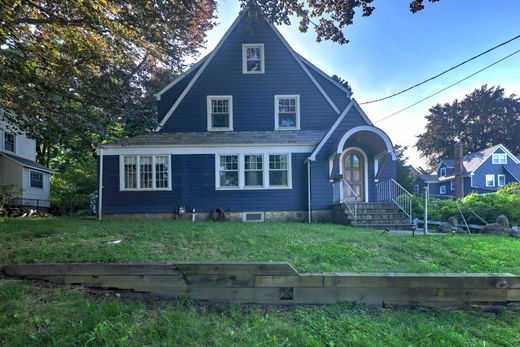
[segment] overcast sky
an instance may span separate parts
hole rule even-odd
[[[397,0],[389,1],[375,0],[373,4],[376,8],[370,17],[355,16],[354,24],[344,31],[350,43],[343,45],[327,42],[316,43],[314,32],[300,33],[296,21],[290,26],[280,26],[279,30],[294,49],[330,75],[336,74],[348,80],[353,89],[356,100],[362,102],[382,97],[415,84],[487,49],[520,34],[520,0],[489,1],[485,0],[442,0],[436,3],[426,3],[426,9],[416,14],[409,12],[409,0]],[[520,48],[520,38],[460,68],[410,92],[383,102],[362,106],[375,125],[386,131],[395,144],[409,146],[408,155],[412,165],[425,165],[415,147],[416,135],[423,132],[426,122],[424,118],[430,107],[438,103],[452,102],[484,84],[503,86],[508,95],[512,93],[520,95],[520,53],[448,90],[400,114],[382,122],[378,120],[427,96],[469,75]],[[208,33],[207,48],[200,53],[204,54],[214,48],[239,13],[240,8],[238,0],[219,1],[217,26]]]

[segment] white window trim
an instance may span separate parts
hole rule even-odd
[[[300,130],[300,95],[275,95],[274,99],[275,121],[275,130]],[[296,100],[296,126],[294,127],[280,127],[279,124],[279,112],[278,103],[279,99],[284,99],[287,98],[295,98]]]
[[[233,99],[231,95],[207,95],[207,131],[233,131]],[[228,100],[229,106],[229,127],[212,127],[212,109],[211,104],[212,100]]]
[[[446,193],[446,187],[447,186],[443,185],[439,187],[441,188],[440,189],[439,191],[441,195],[445,195]]]
[[[496,153],[492,154],[492,164],[499,165],[503,165],[507,164],[507,154],[503,153]],[[504,162],[501,162],[501,158],[504,158]]]
[[[485,186],[488,187],[495,187],[495,175],[491,174],[486,174],[485,177]],[[493,181],[492,185],[488,185],[488,177],[493,179],[491,180]]]
[[[453,191],[454,191],[456,187],[455,186],[455,181],[450,181],[450,190]]]
[[[45,185],[45,174],[42,172],[34,170],[29,170],[29,184],[30,188],[39,189],[44,189]],[[42,179],[42,187],[37,187],[32,185],[32,180],[31,175],[34,173],[41,175]]]
[[[446,169],[447,171],[446,167],[442,167],[441,169],[440,167],[439,173],[440,177],[446,177]]]
[[[172,176],[171,159],[171,155],[167,154],[168,157],[168,188],[156,188],[156,156],[162,156],[167,155],[165,154],[140,154],[136,155],[129,154],[125,155],[119,155],[119,165],[120,191],[137,191],[141,192],[146,191],[172,191]],[[152,188],[140,188],[140,156],[152,156]],[[136,157],[136,188],[125,188],[124,183],[124,157]]]
[[[497,176],[497,186],[500,187],[504,187],[506,184],[507,186],[506,177],[504,174],[500,174],[498,175]],[[503,178],[504,185],[503,183],[501,186],[500,182],[500,178]]]
[[[266,152],[262,153],[223,153],[215,155],[215,190],[269,190],[288,189],[292,189],[292,157],[291,153],[285,152]],[[269,182],[269,155],[286,155],[288,163],[288,184],[285,186],[271,186]],[[220,156],[238,156],[239,178],[239,183],[238,187],[225,187],[220,186]],[[244,156],[247,155],[263,155],[263,186],[245,186],[245,163]]]
[[[265,55],[264,44],[262,43],[249,43],[247,44],[242,44],[242,73],[245,74],[264,74],[265,72]],[[254,47],[260,47],[261,55],[261,71],[247,71],[247,67],[246,54],[247,48],[251,48]]]

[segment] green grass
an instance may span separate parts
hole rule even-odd
[[[198,305],[187,301],[175,301],[141,300],[127,301],[113,297],[94,299],[84,296],[78,289],[47,288],[43,289],[16,281],[0,281],[0,345],[5,346],[129,346],[156,345],[180,346],[396,346],[520,346],[520,313],[506,310],[487,312],[475,310],[458,310],[414,308],[396,309],[370,308],[360,305],[335,305],[324,307],[302,307],[282,309],[278,307]]]
[[[0,263],[71,262],[123,262],[186,261],[289,261],[299,272],[326,271],[402,272],[505,272],[520,274],[520,240],[507,237],[458,235],[454,236],[404,237],[335,225],[319,224],[275,223],[249,224],[240,223],[184,222],[149,220],[106,220],[54,218],[50,219],[0,219]],[[115,240],[123,240],[120,244],[108,243]]]

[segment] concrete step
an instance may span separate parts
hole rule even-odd
[[[352,222],[351,225],[355,227],[368,228],[376,229],[381,230],[387,229],[392,230],[411,230],[413,229],[411,224],[409,223],[368,223]]]
[[[401,220],[405,219],[405,218],[404,214],[400,213],[378,214],[364,214],[358,213],[357,215],[357,219],[360,220],[377,220],[375,219],[382,220]],[[354,216],[349,212],[345,212],[346,215],[348,219],[354,219]]]

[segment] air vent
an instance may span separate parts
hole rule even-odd
[[[245,222],[264,222],[264,212],[243,212],[242,216],[242,220]]]

